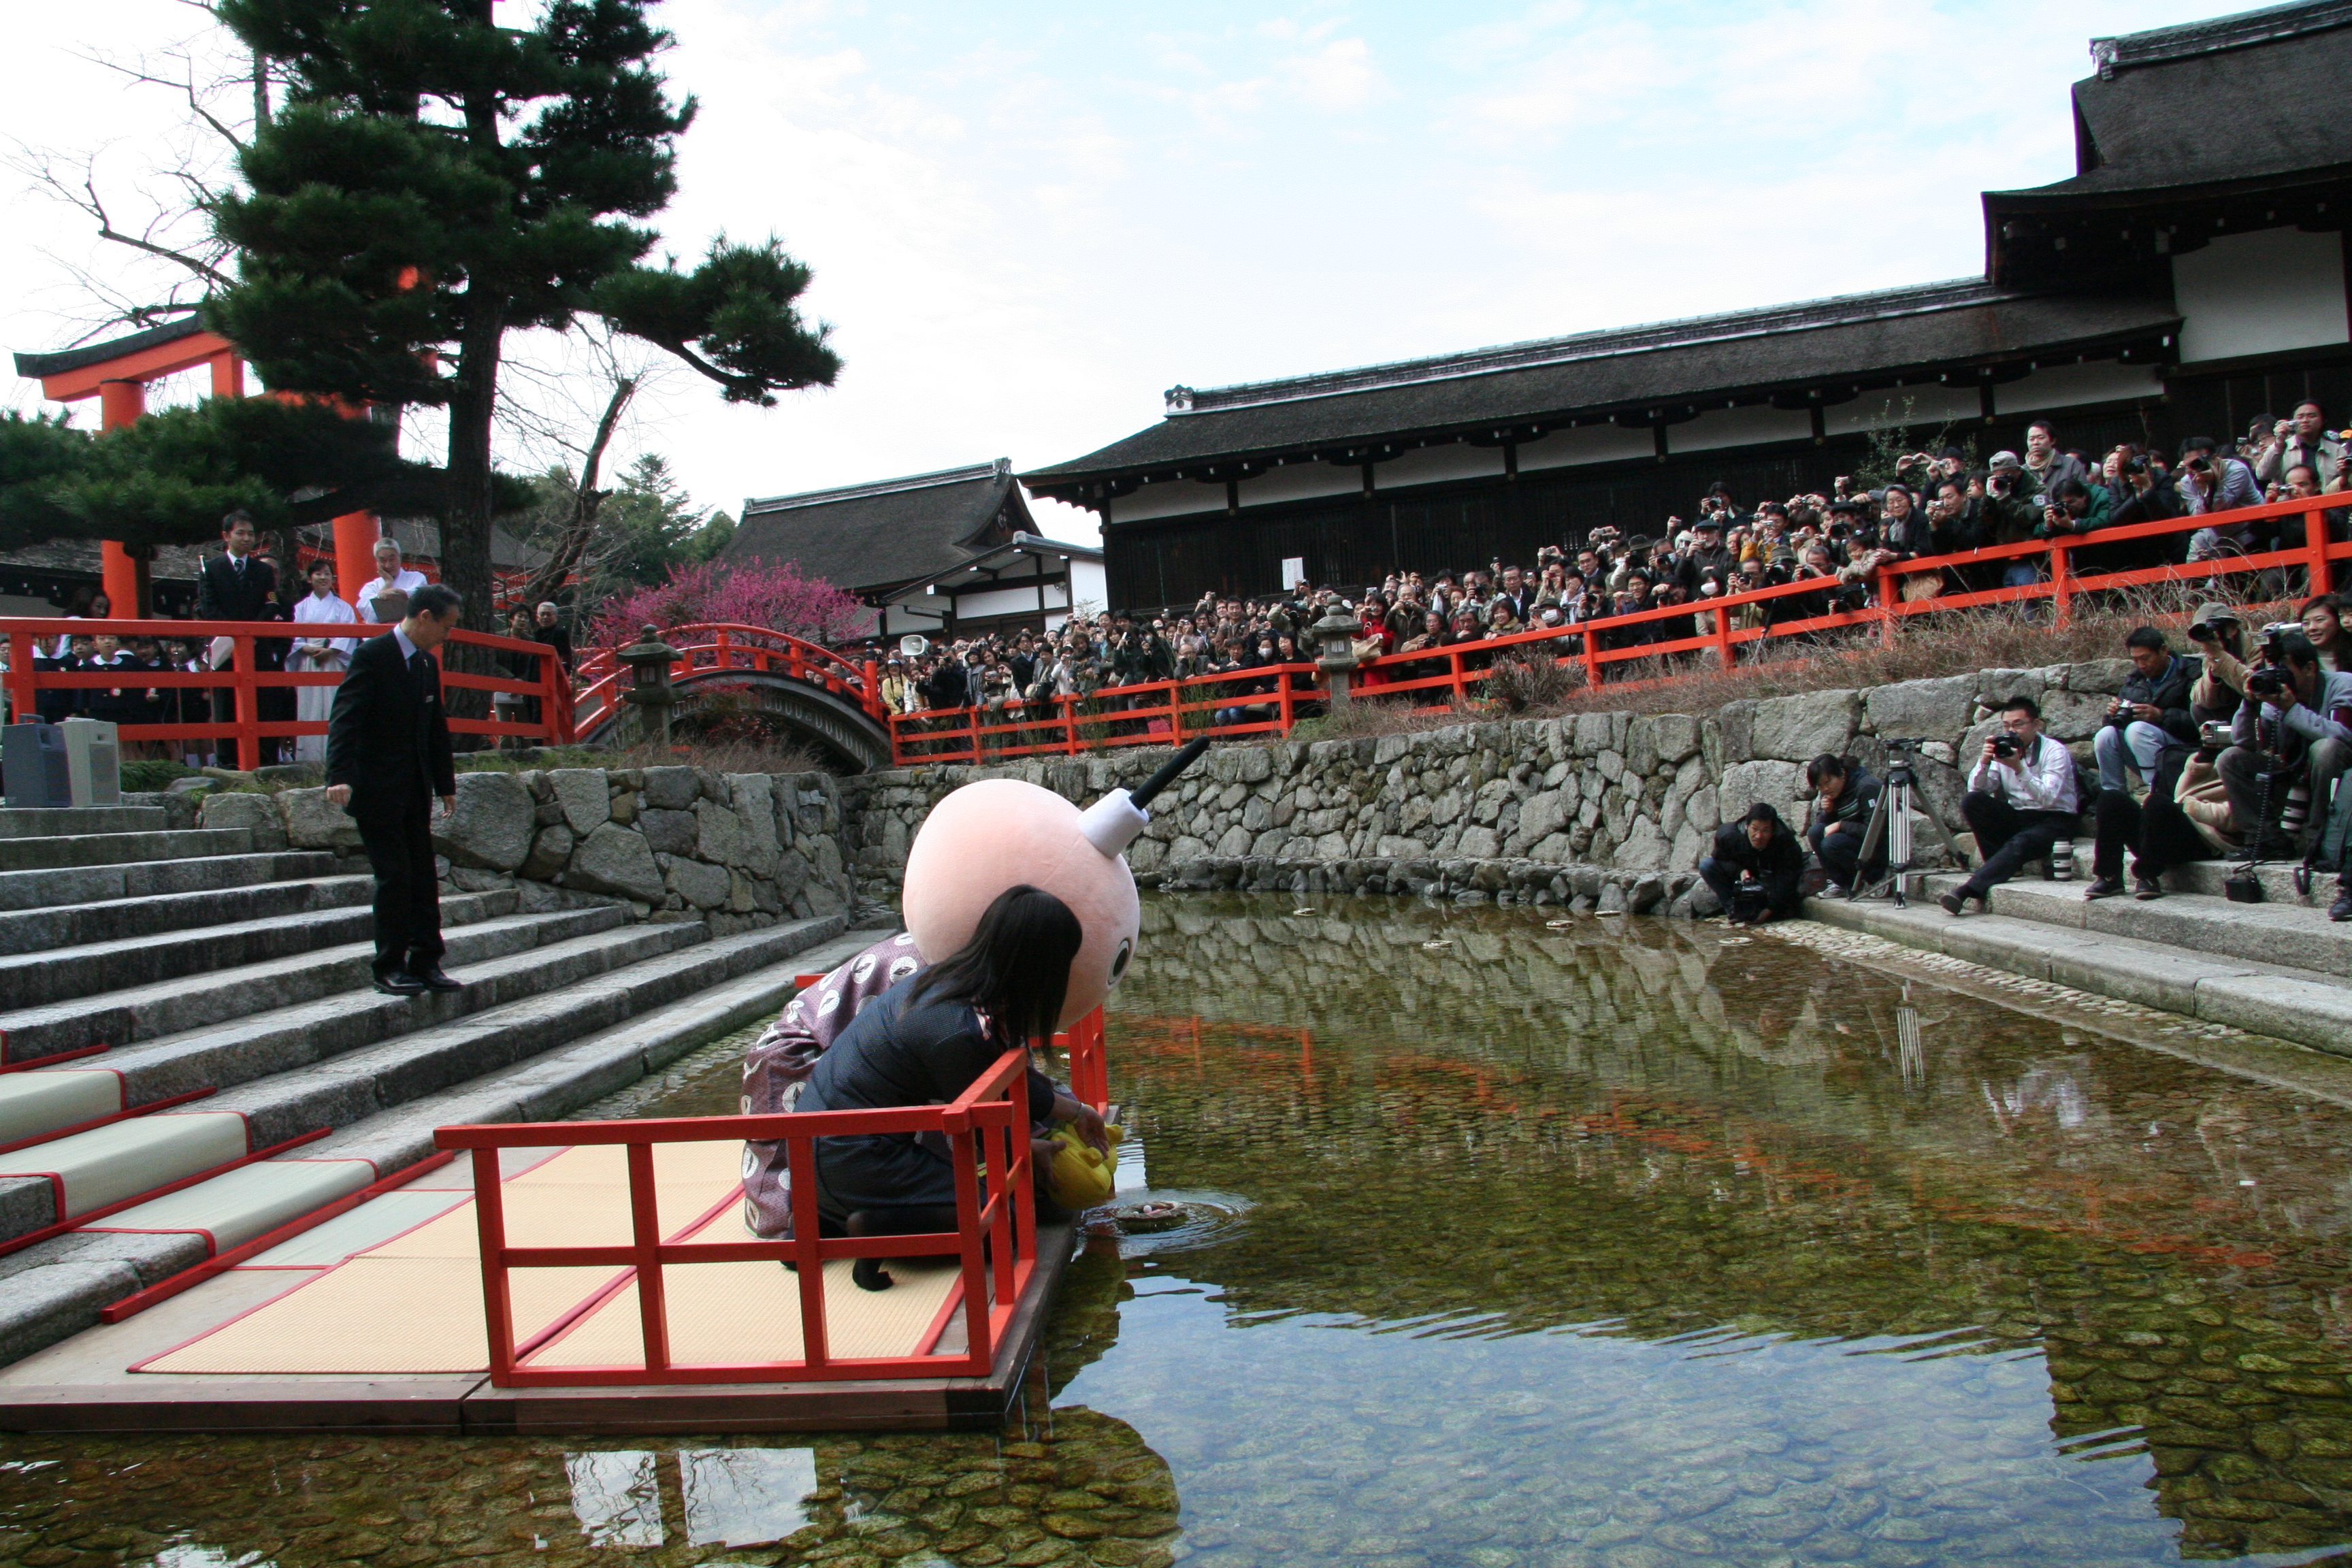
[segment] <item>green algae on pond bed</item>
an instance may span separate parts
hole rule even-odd
[[[2352,1541],[2352,1404],[2343,1238],[2352,1121],[2322,1062],[2282,1049],[2257,1081],[2063,1022],[1763,936],[1738,946],[1688,924],[1327,899],[1305,917],[1287,897],[1147,900],[1145,954],[1112,1005],[1113,1092],[1130,1108],[1120,1200],[1194,1196],[1200,1221],[1160,1237],[1097,1237],[1073,1268],[1018,1418],[1002,1433],[694,1439],[0,1439],[0,1564],[599,1563],[1070,1563],[1551,1565],[2313,1563]],[[732,1110],[732,1064],[714,1050],[590,1115]]]

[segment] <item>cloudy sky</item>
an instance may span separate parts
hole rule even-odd
[[[1683,0],[1678,4],[1230,5],[836,4],[827,0],[667,0],[671,80],[702,100],[665,234],[689,257],[713,235],[778,236],[817,272],[811,298],[847,363],[838,384],[762,411],[726,408],[689,374],[667,379],[627,438],[668,456],[697,499],[734,510],[742,500],[1008,457],[1020,468],[1072,458],[1155,420],[1169,384],[1213,385],[1595,328],[1979,273],[1983,263],[1977,193],[2072,174],[2067,83],[2088,73],[2087,38],[2220,14],[2218,0]],[[92,60],[192,37],[204,18],[180,0],[10,5],[12,91],[0,104],[0,146],[96,153],[100,186],[125,222],[190,149],[184,105],[166,91],[128,86]],[[86,331],[93,309],[68,266],[99,268],[137,292],[136,266],[88,237],[88,220],[3,171],[8,200],[0,238],[0,336],[11,349],[51,348]],[[1051,532],[1086,537],[1090,514],[1044,506]],[[38,388],[12,381],[11,402],[30,407]]]

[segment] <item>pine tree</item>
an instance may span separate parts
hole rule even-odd
[[[273,61],[291,85],[284,101],[260,121],[238,162],[246,189],[214,201],[212,220],[235,254],[236,280],[207,301],[206,321],[240,347],[272,390],[446,410],[446,459],[430,508],[443,525],[443,578],[464,595],[473,624],[487,625],[490,610],[489,528],[498,493],[490,444],[505,334],[526,328],[564,329],[584,314],[662,348],[717,384],[726,400],[772,405],[778,391],[832,384],[840,361],[795,305],[811,275],[773,239],[752,246],[714,240],[698,267],[647,264],[660,237],[642,223],[665,208],[675,191],[675,142],[694,119],[694,102],[673,103],[653,62],[670,39],[646,19],[649,0],[550,0],[529,27],[497,26],[490,0],[218,0],[214,11],[247,47]]]

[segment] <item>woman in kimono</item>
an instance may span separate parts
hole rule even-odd
[[[295,605],[292,618],[296,624],[313,626],[353,625],[358,618],[352,606],[335,594],[335,567],[331,559],[314,560],[308,572],[311,593]],[[285,667],[290,673],[343,672],[358,639],[327,637],[315,631],[297,637]],[[329,719],[336,686],[307,683],[295,689],[297,719],[322,724]],[[294,750],[296,761],[324,763],[327,735],[322,731],[297,736]]]

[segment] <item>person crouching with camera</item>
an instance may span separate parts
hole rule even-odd
[[[2217,764],[2241,832],[2254,854],[2288,857],[2300,850],[2294,839],[2310,817],[2324,821],[2334,785],[2352,759],[2352,674],[2330,674],[2323,668],[2316,650],[2297,623],[2269,627],[2244,679],[2245,697],[2232,722],[2231,745],[2222,752]]]
[[[2047,855],[2069,860],[2081,811],[2074,760],[2064,745],[2041,732],[2041,710],[2033,699],[2018,694],[2002,705],[2002,731],[1988,738],[1969,776],[1962,813],[1977,842],[1980,866],[1957,889],[1941,896],[1937,902],[1951,915],[1962,914],[1967,900],[1974,899],[1982,910],[1991,887],[2012,879],[2029,862]]]
[[[2128,788],[2127,768],[2137,771],[2144,784],[2152,786],[2167,753],[2196,744],[2197,723],[2190,711],[2192,690],[2202,671],[2200,659],[2173,654],[2161,630],[2143,625],[2127,635],[2126,650],[2133,667],[2094,742],[2101,792],[2123,792]]]
[[[1815,796],[1806,836],[1828,881],[1822,890],[1824,897],[1841,897],[1858,883],[1870,880],[1884,865],[1884,851],[1873,857],[1874,864],[1864,868],[1860,859],[1867,826],[1881,792],[1881,784],[1861,762],[1824,752],[1807,764],[1805,777]]]
[[[1797,840],[1771,805],[1758,801],[1740,819],[1717,828],[1711,854],[1701,858],[1697,869],[1703,880],[1716,894],[1730,924],[1748,926],[1792,917],[1799,912],[1804,857]]]

